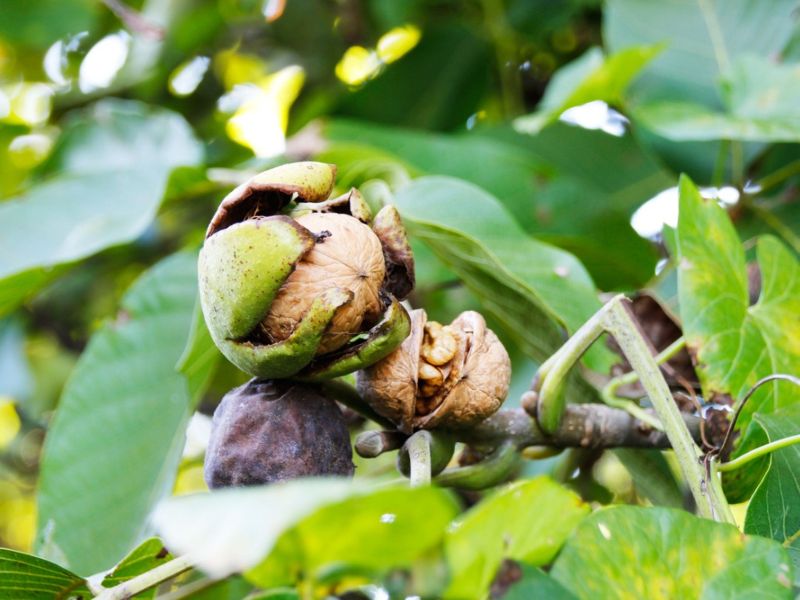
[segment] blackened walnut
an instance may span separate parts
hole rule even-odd
[[[314,386],[292,382],[254,379],[226,394],[214,413],[211,437],[205,459],[204,474],[209,488],[266,484],[308,476],[334,475],[351,476],[354,470],[349,435],[344,417],[335,402],[323,396]]]

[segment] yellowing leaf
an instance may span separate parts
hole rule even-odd
[[[0,449],[4,448],[15,438],[19,431],[21,423],[13,402],[10,398],[0,398]]]
[[[335,71],[337,77],[346,84],[353,86],[357,86],[374,77],[379,73],[382,65],[381,60],[375,52],[361,46],[351,46],[345,53],[342,58],[336,66]]]
[[[258,157],[271,157],[281,154],[285,149],[286,140],[285,135],[288,122],[288,115],[290,107],[299,94],[305,79],[305,72],[298,66],[289,66],[261,80],[250,96],[236,111],[226,124],[226,132],[232,140],[251,149]]]
[[[268,72],[266,64],[260,57],[239,53],[237,47],[217,53],[214,59],[214,70],[217,76],[222,82],[227,91],[237,85],[251,83],[265,77]]]
[[[417,45],[421,37],[421,32],[416,26],[410,25],[393,28],[382,36],[379,40],[376,48],[377,54],[381,61],[387,64],[394,62],[406,54]]]

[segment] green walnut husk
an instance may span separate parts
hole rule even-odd
[[[410,333],[409,316],[399,302],[414,288],[414,263],[406,234],[395,207],[386,205],[372,220],[369,209],[357,189],[329,199],[335,180],[336,167],[325,163],[305,162],[287,164],[261,173],[236,188],[223,201],[210,223],[198,265],[201,304],[211,337],[228,360],[247,373],[262,378],[324,379],[337,377],[375,363],[395,350]]]

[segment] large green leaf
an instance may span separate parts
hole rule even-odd
[[[39,0],[35,2],[24,0],[3,0],[3,17],[0,21],[0,37],[3,41],[43,50],[64,36],[77,34],[92,28],[101,9],[91,0]]]
[[[696,367],[706,399],[725,394],[739,400],[759,378],[775,373],[794,374],[800,372],[800,275],[800,267],[795,256],[775,238],[766,236],[759,239],[756,253],[761,271],[762,287],[758,302],[750,307],[744,251],[729,217],[716,201],[702,198],[690,179],[683,177],[680,184],[680,213],[676,239],[679,259],[679,293],[681,317],[685,338],[697,361]],[[800,399],[800,391],[788,382],[774,382],[759,389],[743,409],[738,425],[745,430],[753,412],[770,412]]]
[[[562,339],[557,324],[563,324],[572,333],[600,308],[601,304],[591,280],[581,263],[568,253],[528,236],[493,197],[474,185],[450,177],[423,177],[398,190],[395,201],[412,235],[424,241],[478,296],[495,318],[507,324],[517,335],[535,360],[545,360],[561,345]],[[595,369],[606,369],[613,359],[609,351],[597,345],[588,354]]]
[[[66,600],[74,600],[91,597],[84,579],[56,564],[32,555],[0,547],[0,597],[6,600],[52,600],[56,598]]]
[[[458,512],[457,504],[446,493],[434,488],[423,489],[396,488],[375,491],[367,495],[358,495],[321,508],[284,533],[273,551],[261,563],[245,574],[248,579],[260,587],[271,587],[282,583],[295,584],[300,576],[314,580],[341,578],[351,573],[360,574],[370,573],[376,576],[389,569],[409,566],[421,556],[439,547],[448,525]]]
[[[745,532],[775,539],[782,543],[788,550],[794,564],[796,582],[800,575],[800,485],[798,474],[800,470],[800,446],[794,445],[773,453],[768,471],[749,503],[745,523]],[[765,430],[770,442],[800,433],[800,405],[794,405],[772,414],[756,414],[753,419]]]
[[[323,567],[338,564],[382,568],[405,563],[437,543],[444,534],[445,527],[457,509],[448,493],[440,489],[378,488],[350,480],[314,478],[267,486],[224,490],[167,499],[159,505],[154,518],[156,527],[167,545],[176,553],[191,553],[198,567],[214,577],[222,577],[235,572],[245,572],[257,583],[267,585],[289,583],[296,568],[309,568],[305,576],[319,576]],[[430,530],[420,531],[416,528],[423,522]]]
[[[393,154],[397,163],[408,167],[412,174],[450,175],[476,184],[495,196],[524,230],[571,252],[581,259],[602,289],[629,289],[639,287],[652,277],[657,257],[651,245],[636,234],[630,226],[630,216],[645,201],[674,184],[674,178],[643,152],[629,134],[621,138],[556,122],[536,136],[521,135],[508,128],[475,131],[462,134],[436,134],[337,120],[326,125],[326,136],[335,142],[321,157],[339,165],[345,177],[355,173],[357,184],[370,177],[390,178],[387,163]],[[353,140],[358,140],[361,152],[354,154]]]
[[[77,573],[92,573],[112,566],[148,532],[147,518],[156,501],[170,491],[183,444],[184,425],[188,417],[189,393],[186,378],[175,370],[189,330],[196,296],[196,254],[185,252],[172,256],[144,274],[125,296],[118,321],[104,325],[91,339],[65,389],[45,442],[38,495],[40,548],[57,548]]]
[[[516,119],[514,125],[518,131],[531,134],[536,133],[555,120],[567,109],[596,100],[617,104],[621,102],[624,91],[641,70],[658,54],[661,48],[654,46],[629,47],[607,57],[600,48],[593,48],[577,59],[561,68],[550,81],[538,109],[535,113]]]
[[[626,93],[631,107],[644,102],[676,101],[696,103],[713,110],[723,107],[719,83],[722,76],[742,55],[748,54],[770,59],[779,56],[796,28],[795,0],[775,0],[769,3],[758,0],[667,0],[655,2],[640,0],[610,0],[605,7],[603,18],[603,38],[609,51],[616,52],[635,45],[664,44],[665,50],[649,64]],[[676,171],[688,172],[699,181],[711,182],[717,157],[722,150],[719,142],[674,142],[654,133],[638,122],[635,110],[632,115],[636,133],[642,143],[655,152]],[[744,163],[748,163],[761,151],[757,143],[743,147]]]
[[[655,2],[640,0],[608,0],[604,14],[604,39],[611,52],[617,52],[632,46],[664,43],[665,49],[647,67],[632,87],[637,98],[652,100],[681,100],[697,102],[709,106],[719,106],[720,100],[717,85],[721,76],[740,55],[750,54],[768,58],[779,55],[788,42],[796,26],[794,0],[775,0],[769,3],[758,0],[666,0]]]
[[[786,598],[792,598],[790,561],[786,551],[777,542],[753,536],[744,536],[733,526],[699,518],[675,509],[621,506],[602,509],[583,521],[561,552],[550,574],[581,599],[613,598],[620,599],[675,599]]]
[[[548,478],[543,477],[512,483],[483,501],[471,510],[450,529],[445,540],[446,557],[452,578],[444,596],[452,598],[483,597],[488,589],[504,559],[511,559],[539,566],[549,563],[577,524],[589,513],[589,508],[579,497]]]
[[[676,141],[725,139],[767,142],[800,142],[800,105],[797,101],[800,90],[800,65],[775,64],[772,60],[756,57],[744,57],[735,64],[722,83],[722,92],[725,102],[725,110],[721,111],[695,103],[668,101],[642,105],[636,109],[635,114],[639,121],[662,136]]]
[[[201,148],[185,120],[175,113],[134,102],[104,100],[70,118],[47,172],[53,176],[0,206],[0,310],[8,311],[59,273],[58,266],[79,260],[108,247],[132,241],[144,232],[154,218],[166,186],[170,171],[177,166],[197,164],[202,158]],[[33,222],[37,225],[35,235],[30,234]]]

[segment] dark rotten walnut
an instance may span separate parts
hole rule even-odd
[[[323,396],[314,386],[285,381],[252,380],[226,394],[214,413],[211,437],[206,455],[204,470],[206,482],[210,488],[267,484],[308,476],[334,475],[351,476],[354,470],[349,435],[344,417],[335,402]]]

